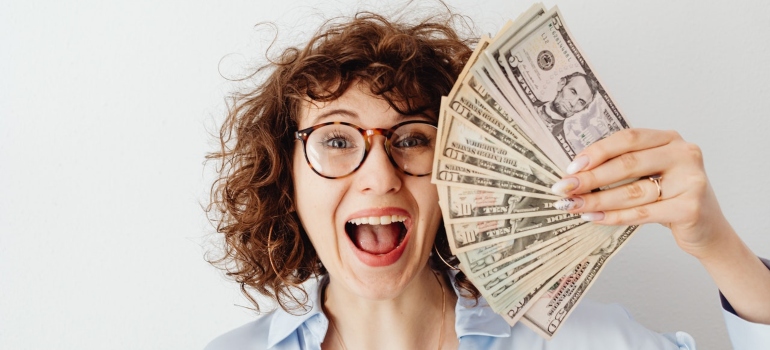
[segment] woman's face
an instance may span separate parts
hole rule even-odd
[[[371,139],[371,149],[363,164],[351,175],[336,179],[327,179],[316,174],[308,165],[300,141],[295,145],[293,157],[293,179],[295,186],[294,198],[298,215],[333,283],[339,285],[356,294],[371,299],[388,299],[397,296],[426,265],[441,217],[436,187],[430,183],[430,176],[417,177],[404,174],[393,166],[384,149],[384,136],[378,135]],[[431,120],[424,116],[403,116],[391,108],[385,100],[368,94],[368,86],[354,85],[338,99],[325,103],[304,103],[298,122],[300,130],[322,123],[333,121],[349,122],[365,129],[388,128],[407,120]]]

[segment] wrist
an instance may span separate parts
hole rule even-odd
[[[691,241],[683,239],[677,239],[677,243],[682,250],[700,261],[704,263],[726,259],[731,260],[737,255],[745,253],[746,246],[725,218],[720,220],[714,220],[708,224],[702,225],[705,228],[700,229],[699,239]]]

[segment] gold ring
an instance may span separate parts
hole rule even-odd
[[[662,179],[662,175],[652,175],[647,177],[648,179],[654,183],[655,183],[657,189],[658,195],[656,201],[656,202],[662,200],[662,190],[661,185],[660,183]]]

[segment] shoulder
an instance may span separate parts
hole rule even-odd
[[[280,348],[305,348],[301,345],[315,344],[320,346],[326,331],[328,324],[318,301],[320,296],[319,280],[311,279],[304,285],[308,298],[307,303],[297,305],[299,311],[286,310],[279,307],[255,320],[228,332],[216,338],[207,345],[205,350],[229,350],[233,349],[244,350],[261,350],[273,347],[280,344]]]
[[[536,333],[520,322],[513,327],[511,336],[508,340],[513,345],[526,348],[545,349],[571,349],[575,350],[588,349],[676,349],[685,348],[694,349],[694,342],[688,334],[681,332],[673,334],[661,334],[648,329],[634,320],[625,308],[617,304],[606,304],[584,299],[579,304],[551,340],[547,341]],[[504,342],[507,340],[499,339]]]
[[[239,327],[225,333],[212,340],[203,350],[229,350],[233,349],[254,350],[262,350],[267,348],[267,340],[271,322],[275,313],[273,312],[260,317],[256,320],[245,324]]]
[[[622,306],[618,304],[606,304],[587,299],[583,299],[551,341],[549,349],[559,349],[569,347],[575,349],[593,349],[597,348],[618,349],[679,349],[683,345],[691,345],[694,349],[694,342],[690,336],[684,333],[674,335],[668,334],[661,334],[651,330],[634,320],[630,313]]]

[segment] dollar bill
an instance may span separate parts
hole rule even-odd
[[[579,215],[566,213],[556,215],[528,217],[511,219],[450,223],[444,222],[447,232],[447,236],[451,236],[450,245],[454,251],[461,252],[482,244],[490,244],[515,238],[542,233],[551,232],[559,228],[581,222]]]
[[[493,98],[504,112],[500,114],[507,116],[506,120],[511,126],[515,125],[520,128],[523,128],[523,134],[531,139],[530,135],[534,129],[530,128],[516,109],[511,101],[515,101],[518,97],[506,95],[501,86],[508,86],[504,84],[497,84],[489,67],[492,65],[484,55],[476,61],[471,72],[475,81],[486,88],[487,94]],[[534,144],[534,140],[531,142]]]
[[[499,178],[480,173],[471,169],[467,165],[457,162],[449,161],[440,158],[433,161],[435,166],[433,175],[432,182],[441,186],[448,186],[460,188],[467,188],[483,190],[493,190],[500,193],[509,193],[515,195],[552,200],[554,201],[561,198],[548,192],[523,185],[519,182],[514,182],[503,178]]]
[[[510,151],[512,156],[527,164],[553,181],[557,181],[564,174],[551,164],[550,160],[536,148],[529,144],[517,129],[506,124],[480,106],[481,100],[471,94],[470,89],[460,89],[454,100],[450,99],[447,105],[450,117],[461,120],[469,127],[480,133],[487,135],[489,141]]]
[[[560,167],[565,167],[579,152],[592,143],[629,126],[613,100],[595,73],[569,31],[558,8],[554,7],[526,28],[518,33],[507,43],[499,48],[497,62],[510,72],[510,82],[536,123],[540,137],[537,142],[548,142],[561,151],[551,155],[552,160]]]
[[[509,305],[513,304],[518,300],[525,296],[535,286],[541,284],[543,280],[547,280],[567,266],[580,259],[590,252],[593,245],[602,238],[602,234],[594,234],[590,235],[582,235],[576,243],[560,249],[553,250],[529,265],[521,271],[494,285],[492,290],[486,292],[485,297],[494,311],[500,313],[506,311]],[[484,291],[480,290],[484,296]]]
[[[555,334],[566,319],[591,286],[606,264],[637,230],[639,226],[629,226],[618,230],[598,247],[569,274],[560,279],[558,283],[551,284],[544,294],[536,300],[523,316],[522,320],[532,329],[549,339]]]
[[[516,120],[522,118],[516,113],[509,113],[495,97],[493,91],[497,91],[496,89],[488,90],[483,83],[478,80],[476,74],[470,74],[462,80],[462,87],[459,94],[470,94],[465,91],[473,90],[474,101],[477,105],[486,106],[484,109],[488,111],[500,121],[513,130],[512,134],[519,136],[524,140],[517,140],[518,143],[536,153],[539,159],[545,162],[546,168],[550,168],[560,173],[560,169],[553,164],[548,157],[542,158],[545,154],[541,148],[528,136],[526,131],[520,126]]]
[[[574,265],[588,256],[595,246],[599,244],[610,236],[615,231],[611,228],[603,227],[588,235],[564,252],[555,257],[547,258],[542,267],[538,267],[538,271],[522,277],[518,280],[516,285],[495,301],[494,307],[497,312],[502,314],[511,309],[513,305],[517,305],[529,295],[533,293],[537,294],[545,285],[546,289],[548,285],[542,283],[561,273],[564,269]]]
[[[553,244],[558,244],[561,242],[571,239],[580,234],[581,230],[575,228],[588,224],[584,222],[568,225],[551,231],[538,234],[530,235],[486,245],[481,245],[468,251],[462,252],[456,254],[461,263],[461,267],[472,280],[484,280],[501,269],[505,269],[510,262],[515,261],[525,256],[544,249]]]
[[[524,262],[534,259],[540,259],[544,253],[552,250],[556,247],[566,244],[574,244],[576,239],[581,238],[581,232],[586,232],[583,228],[577,229],[578,226],[584,225],[584,223],[578,223],[559,228],[552,231],[517,238],[517,242],[513,247],[514,251],[518,248],[518,252],[509,256],[488,264],[481,270],[473,274],[473,281],[482,284],[496,278],[506,270],[517,267]],[[527,249],[520,249],[526,245]]]
[[[494,38],[490,40],[484,36],[479,42],[473,54],[464,68],[460,75],[461,78],[469,74],[478,75],[479,71],[485,69],[485,65],[480,62],[485,58],[484,54],[487,50],[487,46],[492,43],[501,42],[506,35],[510,36],[514,33],[519,31],[528,24],[544,14],[546,10],[542,3],[538,3],[533,5],[526,11],[520,14],[515,20],[507,22]],[[506,97],[504,92],[498,87],[492,93],[497,101],[501,104],[501,108],[506,110],[506,115],[516,113],[511,106]],[[482,74],[490,78],[490,83],[486,84],[488,89],[495,85],[491,73],[488,71]],[[456,87],[453,87],[450,96],[456,93]],[[508,87],[511,85],[503,85],[503,87]],[[512,89],[509,93],[513,93]],[[462,79],[457,80],[462,82]]]
[[[557,7],[547,11],[542,4],[535,4],[515,20],[510,22],[493,38],[482,38],[449,94],[442,100],[434,165],[431,181],[437,185],[449,246],[460,262],[460,268],[474,284],[494,311],[499,313],[512,325],[519,320],[547,339],[553,336],[599,274],[605,264],[635,231],[637,227],[615,227],[598,225],[580,220],[577,216],[555,210],[552,204],[556,198],[549,188],[564,175],[563,170],[579,152],[592,143],[629,126],[574,40]]]
[[[500,46],[508,44],[513,40],[519,37],[521,32],[529,32],[536,21],[546,13],[546,8],[539,3],[534,5],[517,19],[516,23],[500,31],[486,49],[481,53],[471,69],[472,74],[489,89],[491,95],[495,97],[509,114],[513,123],[517,124],[524,132],[529,137],[537,136],[537,124],[533,121],[523,102],[511,83],[511,76],[498,61],[499,51]],[[537,145],[546,151],[551,151],[547,148],[549,144]]]
[[[445,111],[444,116],[445,120],[439,127],[438,131],[442,138],[436,147],[441,150],[440,159],[449,163],[450,161],[462,163],[475,171],[507,177],[512,181],[550,194],[550,187],[554,182],[516,157],[509,151],[492,143],[482,134],[477,132],[451,117]]]
[[[468,63],[458,78],[457,82],[447,97],[448,101],[446,107],[455,112],[454,116],[462,118],[479,131],[488,134],[492,142],[498,142],[498,144],[522,155],[524,161],[535,167],[540,169],[554,181],[563,175],[555,165],[525,136],[523,132],[508,114],[499,105],[483,86],[477,82],[472,74],[468,74],[470,68],[475,62],[479,55],[489,44],[488,38],[484,37],[478,44]]]
[[[553,207],[554,200],[526,196],[526,193],[518,194],[466,188],[442,186],[438,189],[441,202],[447,204],[447,212],[448,222],[455,222],[489,220],[498,218],[511,219],[534,216],[558,215],[562,212]]]
[[[546,291],[546,287],[553,285],[556,282],[569,277],[569,272],[576,268],[576,264],[580,264],[578,261],[577,263],[572,265],[568,265],[548,279],[545,278],[541,279],[541,282],[536,284],[534,288],[530,288],[529,293],[517,299],[513,299],[511,303],[504,308],[505,312],[500,313],[511,326],[515,325],[533,304],[533,300],[536,300],[542,293]]]
[[[513,325],[522,317],[533,304],[533,300],[535,300],[541,296],[555,280],[554,278],[565,275],[571,269],[584,259],[594,250],[596,246],[618,231],[618,227],[606,226],[601,226],[592,228],[590,235],[593,239],[581,242],[582,246],[570,250],[571,257],[564,260],[567,264],[554,265],[545,277],[541,277],[536,279],[532,278],[528,281],[521,281],[515,292],[510,294],[503,308],[506,312],[501,313],[509,324]]]
[[[518,259],[504,263],[505,269],[500,269],[494,268],[495,272],[490,274],[483,274],[484,277],[473,281],[482,288],[487,291],[493,290],[495,287],[509,279],[517,279],[527,272],[527,268],[531,269],[545,262],[550,258],[563,253],[568,249],[575,249],[577,243],[589,236],[585,235],[574,235],[566,239],[560,240],[539,250],[532,252],[528,251],[526,255]]]
[[[537,146],[528,138],[524,132],[520,130],[513,119],[481,83],[477,81],[476,76],[469,74],[462,79],[461,90],[471,89],[476,97],[474,100],[475,103],[491,113],[512,128],[519,134],[527,140],[527,148],[537,148]],[[458,94],[466,94],[466,92],[462,91]],[[480,101],[484,104],[480,104],[476,101]]]

